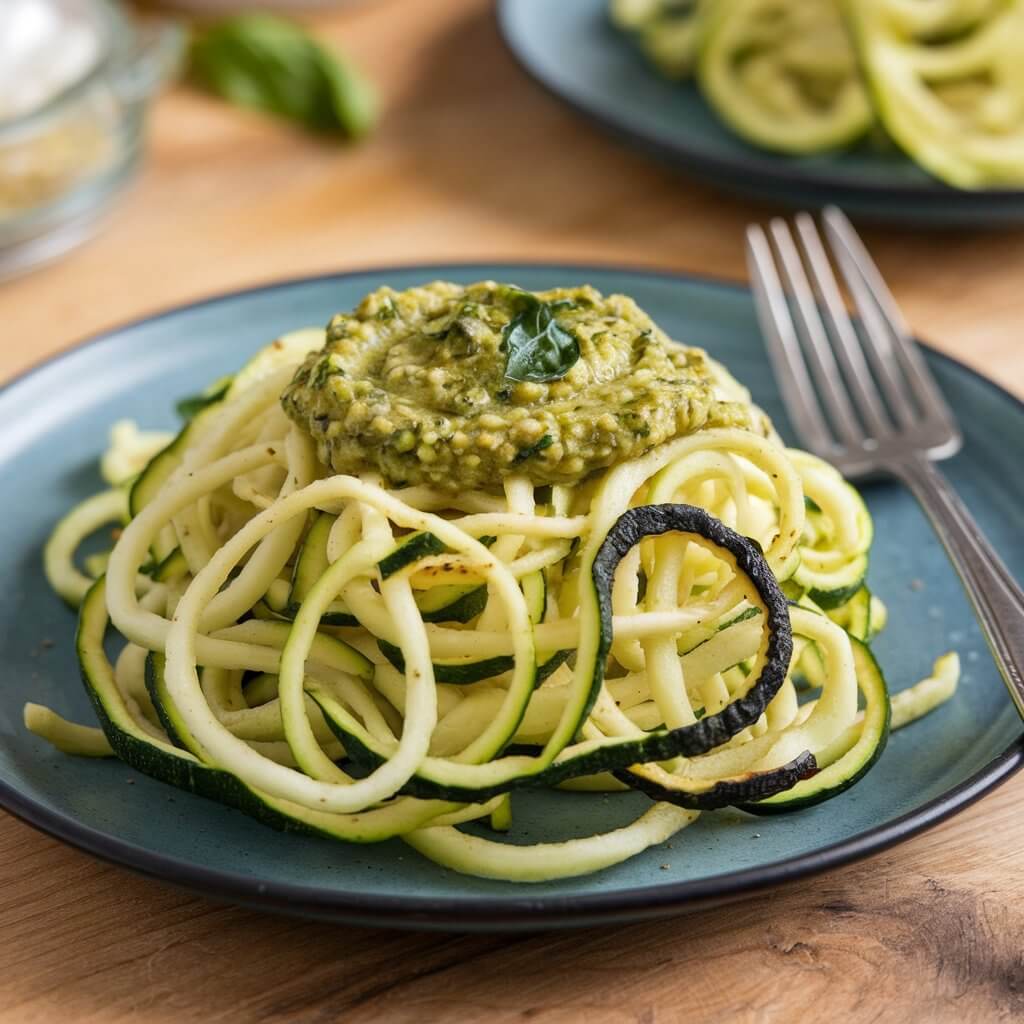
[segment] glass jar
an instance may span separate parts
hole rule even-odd
[[[3,44],[13,49],[19,40],[38,49],[22,52],[24,68],[13,69],[11,53],[1,56],[13,70],[6,81],[0,80],[0,277],[17,273],[57,256],[90,236],[104,211],[131,178],[141,156],[145,116],[150,98],[179,65],[184,41],[181,29],[167,22],[135,24],[112,0],[31,0],[14,13],[4,27]],[[34,80],[37,73],[50,76]]]

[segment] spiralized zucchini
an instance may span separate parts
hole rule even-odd
[[[998,5],[948,4],[945,18],[898,17],[908,3],[895,0],[876,0],[872,3],[849,3],[848,15],[882,122],[895,141],[921,165],[950,184],[969,189],[1024,184],[1024,78],[1019,67],[1024,46],[1024,2],[1013,0]]]
[[[26,708],[26,726],[67,753],[118,757],[149,775],[237,808],[274,827],[360,843],[401,836],[421,854],[455,871],[513,881],[539,881],[604,869],[668,839],[708,809],[732,804],[757,813],[776,813],[829,799],[862,777],[883,749],[890,722],[889,692],[865,644],[885,613],[864,587],[871,521],[857,493],[821,460],[738,428],[706,429],[662,445],[578,488],[536,487],[525,477],[509,478],[502,493],[448,493],[425,487],[388,488],[375,476],[330,475],[317,460],[311,440],[284,417],[277,399],[314,338],[258,353],[232,384],[212,390],[178,439],[155,456],[132,487],[130,504],[120,488],[90,498],[61,521],[46,549],[47,575],[60,595],[81,605],[77,649],[102,734],[33,704]],[[597,792],[639,789],[655,801],[631,826],[559,843],[508,845],[496,836],[516,824],[509,793],[542,786]],[[89,533],[130,513],[101,577],[93,583],[74,565],[75,548]],[[907,720],[951,695],[957,665],[949,657],[900,709]],[[111,625],[125,642],[112,662],[103,643]]]
[[[886,0],[880,6],[884,11],[889,24],[897,31],[909,38],[924,42],[929,41],[938,42],[950,39],[959,34],[980,24],[1009,6],[1007,0]]]
[[[1018,67],[1024,44],[1024,0],[705,0],[679,5],[670,0],[610,0],[612,21],[633,39],[655,67],[669,79],[683,79],[695,73],[702,92],[717,114],[739,135],[762,148],[798,155],[838,149],[882,134],[871,131],[876,122],[915,162],[948,184],[967,189],[1024,185],[1024,79]]]
[[[709,0],[611,0],[609,11],[613,24],[630,34],[647,59],[666,77],[672,79],[684,79],[692,73],[698,52],[702,25],[701,17],[709,7]]]
[[[719,0],[707,14],[697,71],[702,90],[719,114],[739,134],[758,145],[788,153],[805,154],[846,146],[864,136],[872,122],[872,111],[853,50],[835,0]]]

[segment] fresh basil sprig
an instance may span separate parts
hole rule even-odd
[[[190,53],[191,77],[203,87],[238,105],[259,109],[295,121],[316,132],[354,138],[363,137],[372,127],[377,113],[374,90],[364,78],[339,55],[328,50],[290,20],[267,14],[243,14],[222,21],[200,33],[192,42]]]
[[[504,329],[502,343],[507,356],[505,377],[516,381],[545,382],[562,378],[580,358],[579,343],[573,335],[558,325],[554,313],[559,304],[548,304],[528,292],[516,292],[515,296],[518,313]]]

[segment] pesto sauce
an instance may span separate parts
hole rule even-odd
[[[715,366],[702,350],[674,344],[629,297],[603,294],[588,286],[529,293],[509,285],[483,282],[467,286],[437,282],[400,292],[384,287],[368,295],[351,314],[339,314],[330,321],[325,348],[308,356],[281,399],[287,415],[312,435],[322,461],[339,474],[377,469],[391,485],[427,484],[448,489],[500,490],[505,475],[525,475],[537,484],[575,484],[592,472],[638,456],[661,443],[706,427],[729,425],[764,431],[763,416],[744,401],[723,401],[717,395]],[[524,380],[509,377],[509,336],[521,327],[524,303],[532,309],[544,304],[538,322],[565,350],[567,337],[579,348],[556,379]]]

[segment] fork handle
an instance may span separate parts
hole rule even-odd
[[[977,614],[995,659],[1020,714],[1024,718],[1024,593],[946,478],[931,461],[921,455],[889,463],[888,469],[909,487],[930,519],[963,583]]]

